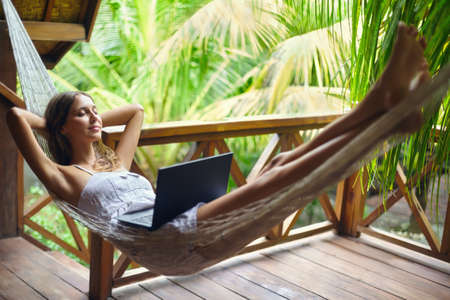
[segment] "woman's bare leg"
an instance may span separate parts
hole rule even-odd
[[[417,40],[417,32],[414,27],[400,24],[398,30],[398,35],[391,58],[381,77],[359,105],[345,116],[326,127],[319,135],[309,142],[273,161],[255,181],[239,188],[199,208],[198,213],[198,220],[204,220],[241,207],[270,195],[306,176],[333,154],[344,146],[359,133],[385,112],[400,102],[411,89],[411,83],[416,76],[420,76],[419,84],[428,78],[427,65],[423,55],[425,43],[422,39]],[[396,131],[402,133],[415,131],[420,128],[421,115],[419,110],[407,117],[403,123]]]
[[[269,163],[262,171],[263,174],[275,166],[280,166],[298,158],[308,152],[338,136],[354,129],[364,129],[385,112],[397,104],[412,87],[409,86],[415,77],[423,73],[417,83],[428,79],[427,64],[423,54],[426,45],[423,38],[417,39],[417,30],[412,26],[408,26],[401,22],[398,27],[397,39],[394,45],[393,52],[387,65],[382,75],[369,92],[363,101],[351,111],[323,129],[319,135],[309,142],[291,151],[282,153]],[[404,133],[410,133],[417,130],[416,125],[421,123],[421,114],[418,112],[410,116],[399,130]]]

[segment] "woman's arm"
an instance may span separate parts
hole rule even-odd
[[[104,113],[101,116],[104,127],[119,125],[126,125],[125,129],[121,136],[117,147],[115,151],[117,155],[126,169],[129,169],[133,160],[135,151],[137,146],[140,134],[144,113],[143,107],[138,104],[129,104]]]
[[[52,161],[44,152],[38,143],[33,133],[33,129],[37,130],[42,133],[46,134],[46,125],[45,119],[34,114],[26,110],[14,107],[7,112],[7,123],[10,131],[19,149],[31,168],[47,188],[58,194],[63,194],[60,189],[64,188],[66,182],[59,169],[57,164]]]

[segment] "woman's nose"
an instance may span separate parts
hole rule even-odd
[[[96,114],[92,112],[90,114],[90,121],[91,123],[95,123],[95,122],[99,121],[99,116]]]

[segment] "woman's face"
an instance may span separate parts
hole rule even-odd
[[[91,98],[84,95],[77,94],[72,104],[65,123],[61,131],[71,142],[72,144],[76,143],[93,142],[101,139],[102,121],[97,112],[96,107]]]

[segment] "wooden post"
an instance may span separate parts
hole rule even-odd
[[[1,142],[0,153],[0,238],[14,236],[18,235],[20,226],[19,221],[22,207],[23,195],[23,165],[22,158],[19,154],[18,150],[6,124],[6,113],[14,104],[8,100],[3,93],[0,93],[0,138]],[[9,38],[8,32],[5,24],[0,24],[0,82],[12,91],[16,91],[16,67]]]
[[[103,300],[111,296],[112,288],[113,260],[114,247],[100,236],[94,233],[90,232],[90,249],[91,253],[90,266],[89,291],[89,298],[93,300]]]
[[[338,219],[337,233],[341,235],[348,235],[357,237],[360,234],[357,229],[358,224],[361,220],[363,215],[365,202],[365,194],[361,184],[361,172],[356,172],[340,183],[339,183],[336,196],[336,212]],[[367,181],[367,172],[363,172],[363,185],[366,185]]]

